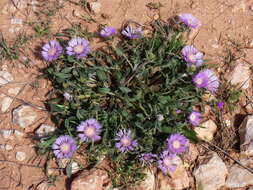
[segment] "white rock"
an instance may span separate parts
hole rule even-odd
[[[239,167],[241,166],[235,165],[229,169],[229,174],[226,181],[226,187],[231,188],[236,188],[245,187],[251,185],[253,185],[253,174],[246,170],[246,169]]]
[[[0,144],[0,150],[5,150],[5,145],[4,144]]]
[[[31,107],[27,105],[21,105],[13,111],[13,123],[17,125],[18,125],[23,128],[27,127],[35,122],[37,115]]]
[[[144,172],[145,175],[146,173],[146,176],[144,180],[139,184],[137,189],[140,190],[154,190],[155,188],[155,175],[154,171],[150,169],[146,169]]]
[[[3,113],[7,111],[13,101],[13,99],[9,97],[4,97],[1,103],[1,112],[3,112]]]
[[[22,161],[26,159],[26,153],[24,152],[17,152],[16,154],[16,158],[18,161]]]
[[[37,129],[35,133],[38,137],[42,137],[46,136],[51,133],[55,131],[55,127],[45,124],[41,124],[39,128]]]
[[[203,164],[199,166],[195,169],[193,173],[196,180],[196,187],[197,189],[210,190],[216,190],[225,185],[225,180],[228,173],[226,166],[221,159],[216,153],[212,153],[211,157],[206,164]]]
[[[8,144],[5,145],[5,150],[8,151],[13,149],[13,146]]]
[[[247,104],[245,108],[246,108],[247,112],[253,114],[253,103],[248,103],[250,104]]]
[[[0,130],[0,133],[3,138],[7,139],[12,137],[13,131],[12,129],[5,129],[7,130],[4,129],[2,130]]]
[[[246,64],[239,63],[234,69],[230,75],[229,73],[228,79],[231,83],[233,85],[239,85],[242,89],[246,89],[249,88],[250,84],[250,78],[251,80],[250,74],[251,76],[250,66]]]
[[[217,127],[213,120],[209,120],[201,124],[201,127],[195,127],[194,130],[197,134],[198,137],[203,140],[207,141],[211,141],[213,138],[215,131],[216,133]]]
[[[17,88],[12,88],[8,89],[8,93],[11,95],[17,95],[19,92],[21,88],[19,87],[15,87]]]
[[[23,137],[25,134],[24,133],[17,130],[14,130],[14,135],[17,137]]]
[[[249,156],[252,156],[253,154],[253,115],[251,116],[247,116],[243,121],[239,128],[240,140],[240,151]]]
[[[48,190],[50,185],[46,182],[43,182],[39,184],[36,188],[36,190]]]
[[[93,11],[95,13],[99,13],[101,10],[101,3],[97,2],[91,2],[89,3],[91,11]]]
[[[16,18],[12,18],[11,20],[11,24],[17,24],[22,25],[23,21],[23,19]]]
[[[4,85],[12,81],[13,81],[13,77],[12,76],[9,72],[5,71],[0,71],[0,86],[3,85]]]
[[[73,174],[77,173],[80,169],[80,168],[77,162],[72,162],[71,167],[72,170],[71,171],[72,175]]]

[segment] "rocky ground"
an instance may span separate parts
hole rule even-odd
[[[38,47],[49,39],[53,33],[59,32],[76,24],[80,24],[90,31],[97,31],[99,24],[107,24],[120,28],[125,21],[130,20],[145,24],[159,17],[165,20],[174,15],[186,12],[190,12],[201,20],[202,26],[199,30],[193,31],[187,37],[189,44],[193,44],[205,53],[208,63],[212,64],[223,81],[228,81],[242,89],[242,95],[234,110],[230,112],[222,110],[217,120],[209,106],[205,106],[205,118],[203,124],[206,128],[200,128],[196,131],[203,142],[197,145],[191,145],[188,153],[182,158],[177,158],[180,166],[170,178],[153,168],[146,171],[147,179],[136,189],[145,190],[195,189],[204,190],[229,189],[253,189],[253,162],[251,156],[253,156],[253,103],[252,88],[253,44],[253,2],[248,0],[183,0],[179,1],[171,0],[138,0],[134,1],[128,0],[110,0],[88,1],[91,11],[87,12],[83,7],[72,2],[61,0],[57,1],[15,0],[0,0],[0,15],[1,47],[6,44],[11,46],[6,53],[0,52],[0,148],[0,189],[21,190],[33,189],[44,190],[64,190],[68,189],[75,190],[105,190],[110,189],[111,185],[108,174],[105,170],[106,166],[106,160],[102,161],[96,168],[81,171],[80,162],[85,166],[85,161],[76,156],[77,162],[71,163],[74,176],[71,180],[66,178],[62,170],[66,165],[65,161],[50,161],[47,168],[48,177],[44,173],[46,158],[35,153],[33,137],[55,130],[54,126],[50,119],[50,115],[45,108],[43,103],[46,99],[51,87],[49,82],[39,78],[40,70],[46,66],[40,59],[38,55]],[[159,9],[150,9],[146,5],[151,2],[160,2],[163,6]],[[103,44],[99,40],[92,43],[94,49]],[[213,97],[207,96],[202,98],[206,101]],[[48,176],[58,175],[57,179]],[[54,182],[55,186],[47,186]],[[23,47],[17,52],[18,46]]]

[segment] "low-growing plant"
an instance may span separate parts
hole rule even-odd
[[[59,158],[67,157],[71,158],[76,149],[82,146],[86,146],[85,152],[93,163],[105,156],[110,160],[113,170],[111,174],[114,186],[125,186],[134,183],[143,178],[143,167],[160,159],[173,159],[174,153],[181,154],[187,149],[188,141],[185,137],[193,141],[197,141],[196,134],[190,125],[198,125],[202,115],[195,109],[202,104],[201,99],[204,92],[203,88],[215,93],[219,84],[217,79],[211,71],[207,69],[202,71],[203,54],[192,46],[185,46],[182,36],[185,27],[173,27],[162,21],[158,20],[151,23],[152,29],[149,35],[143,35],[141,28],[133,29],[130,25],[121,33],[131,39],[120,39],[116,45],[106,46],[98,50],[91,52],[87,41],[81,38],[75,38],[68,42],[67,54],[64,54],[61,46],[66,46],[67,42],[62,39],[58,39],[61,43],[54,41],[44,46],[42,54],[45,60],[54,61],[44,72],[44,76],[52,82],[53,86],[47,105],[52,115],[52,119],[58,127],[54,134],[43,138],[39,145],[40,151],[44,153],[53,150],[55,155]],[[160,169],[166,174],[166,163],[158,162]],[[199,23],[190,22],[193,28],[198,27]],[[107,28],[108,36],[112,33],[112,29]],[[169,170],[174,170],[174,166],[168,166]],[[68,155],[63,153],[68,148]],[[173,155],[169,155],[167,148]]]

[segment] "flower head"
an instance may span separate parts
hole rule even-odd
[[[100,135],[102,126],[101,125],[96,119],[92,118],[89,119],[82,122],[81,123],[77,128],[78,134],[79,132],[78,136],[80,137],[81,141],[86,141],[90,140],[94,142],[98,141],[102,138],[101,137]]]
[[[67,50],[67,54],[71,56],[72,55],[76,57],[78,59],[79,59],[86,56],[91,50],[89,45],[89,41],[86,40],[82,38],[79,37],[71,39],[68,43],[68,47],[66,48]]]
[[[168,148],[168,151],[173,154],[180,154],[185,152],[188,148],[189,140],[184,136],[178,133],[174,133],[176,134],[173,134],[169,137],[166,139],[166,143]]]
[[[175,154],[170,153],[167,149],[166,151],[163,151],[160,156],[160,160],[158,162],[158,168],[162,170],[161,171],[165,174],[167,174],[175,171],[179,163],[178,164],[178,159]]]
[[[219,81],[217,77],[214,72],[208,69],[201,71],[196,75],[192,78],[193,82],[197,88],[206,88],[208,91],[213,92],[217,91],[217,90],[219,86]]]
[[[41,51],[42,56],[45,61],[51,61],[55,60],[60,56],[61,56],[63,49],[59,43],[58,41],[54,40],[51,41],[43,46],[42,49],[42,53]]]
[[[201,118],[201,113],[196,111],[192,111],[188,117],[188,118],[190,122],[193,126],[198,126],[200,124]]]
[[[70,94],[66,92],[65,91],[63,95],[65,100],[71,101],[73,98],[74,97]]]
[[[110,26],[107,26],[103,28],[100,32],[100,36],[104,38],[107,38],[113,36],[117,34],[117,32],[115,28]]]
[[[115,140],[118,141],[115,145],[118,150],[122,152],[125,152],[134,150],[134,148],[136,148],[138,144],[137,140],[133,140],[133,135],[131,130],[130,129],[128,130],[120,130],[116,135],[116,136]]]
[[[156,160],[157,156],[157,155],[150,153],[142,153],[141,155],[140,153],[139,159],[142,163],[148,165],[152,163]]]
[[[158,121],[163,121],[164,119],[164,118],[163,114],[159,114],[156,116]]]
[[[185,24],[187,26],[191,28],[199,28],[201,25],[200,21],[195,17],[191,14],[187,13],[186,13],[179,15],[179,20]]]
[[[186,46],[182,49],[182,55],[184,56],[184,60],[188,63],[187,64],[188,67],[193,66],[199,67],[200,66],[203,64],[203,53],[200,52],[193,46],[188,45]]]
[[[131,26],[127,26],[127,27],[123,29],[122,34],[127,37],[131,39],[137,39],[142,37],[144,33],[143,32],[141,28],[142,27],[136,28],[132,28]]]
[[[220,109],[222,109],[225,104],[225,102],[223,101],[221,101],[217,103],[217,107]]]
[[[70,136],[66,135],[58,137],[52,146],[53,151],[56,157],[60,159],[65,158],[71,158],[74,153],[75,152],[77,148],[76,144],[75,139]]]

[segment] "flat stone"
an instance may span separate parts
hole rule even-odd
[[[71,171],[72,174],[75,174],[76,173],[81,169],[77,162],[72,162],[71,167],[72,170]]]
[[[41,124],[39,128],[35,131],[35,134],[39,137],[43,137],[47,136],[51,133],[55,131],[56,128],[52,126],[45,124]]]
[[[17,137],[21,137],[25,136],[25,133],[21,132],[17,130],[14,130],[14,135]]]
[[[246,110],[249,114],[253,114],[253,103],[248,103],[250,104],[247,104],[245,108],[246,108]]]
[[[0,144],[0,150],[7,151],[13,150],[13,146],[8,144]]]
[[[240,151],[248,156],[253,156],[253,115],[249,116],[247,116],[243,121],[239,128],[240,142]]]
[[[37,115],[34,111],[33,108],[27,105],[21,105],[13,111],[13,123],[23,128],[25,128],[29,126],[34,123],[37,117]]]
[[[4,130],[0,130],[0,134],[3,138],[7,139],[12,138],[13,132],[13,130],[11,129],[2,129]]]
[[[89,4],[91,11],[92,11],[97,14],[98,13],[102,12],[101,11],[101,3],[97,2],[90,2]]]
[[[12,88],[8,89],[8,94],[13,95],[17,95],[19,92],[21,88],[19,87],[14,87],[16,88]]]
[[[19,161],[24,161],[26,158],[26,153],[24,152],[16,152],[16,159]]]
[[[145,181],[140,182],[140,184],[138,186],[138,190],[155,190],[155,175],[154,171],[148,168],[149,169],[147,169],[142,173],[146,174],[146,176],[144,180]]]
[[[248,89],[250,85],[250,78],[251,80],[250,74],[251,76],[250,66],[246,64],[240,63],[236,65],[236,66],[232,72],[232,73],[228,75],[228,79],[231,83],[232,85],[236,85],[242,88],[243,89]]]
[[[253,185],[253,174],[251,173],[247,170],[237,165],[235,165],[230,168],[228,174],[229,172],[226,182],[226,187],[229,188],[240,188],[245,187],[251,185]]]
[[[9,97],[4,97],[2,101],[1,102],[1,112],[3,112],[3,113],[7,111],[12,103],[13,101],[13,99]]]
[[[201,124],[201,127],[195,127],[194,130],[197,134],[197,136],[201,139],[205,141],[209,141],[208,142],[212,140],[215,132],[216,132],[217,128],[216,124],[211,120],[209,120]]]
[[[221,159],[216,153],[212,153],[209,159],[206,163],[200,165],[196,168],[195,168],[193,173],[196,181],[196,189],[211,190],[216,190],[225,185],[225,180],[228,173],[227,168],[223,161]]]
[[[71,186],[71,190],[88,190],[86,189],[93,190],[108,190],[112,188],[112,184],[108,174],[105,170],[93,168],[93,169],[84,171],[76,178],[72,181]]]
[[[3,85],[4,85],[12,81],[13,81],[13,77],[12,76],[9,72],[5,71],[0,71],[0,86]]]

